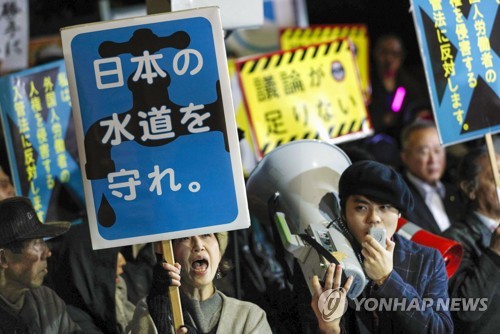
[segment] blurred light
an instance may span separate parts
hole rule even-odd
[[[401,109],[406,93],[406,91],[404,87],[398,87],[396,90],[393,101],[392,102],[391,108],[393,112],[399,112]]]

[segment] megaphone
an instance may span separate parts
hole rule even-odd
[[[357,297],[362,291],[367,283],[359,258],[351,247],[350,235],[334,223],[340,216],[340,207],[338,199],[338,184],[341,174],[351,163],[347,155],[335,145],[315,140],[298,140],[278,147],[264,157],[250,175],[246,185],[250,211],[260,222],[275,225],[285,249],[296,258],[301,268],[309,288],[312,294],[311,278],[314,274],[323,279],[326,272],[328,262],[340,263],[344,270],[344,274],[348,276],[352,275],[354,279],[348,294],[351,299]]]
[[[437,249],[440,252],[444,259],[448,278],[450,278],[454,275],[460,264],[463,256],[463,248],[461,244],[455,241],[436,235],[425,230],[413,223],[408,221],[402,217],[398,221],[397,231],[399,235],[418,244]]]

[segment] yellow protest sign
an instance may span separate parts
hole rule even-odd
[[[366,25],[360,24],[328,25],[315,26],[304,28],[300,28],[296,27],[283,29],[280,33],[280,44],[282,50],[290,50],[299,47],[307,46],[315,44],[327,42],[340,38],[349,38],[352,42],[355,49],[356,61],[359,72],[364,97],[367,102],[371,94],[371,88],[369,74],[369,39]]]
[[[344,39],[293,50],[263,55],[256,58],[237,61],[238,71],[247,109],[259,149],[264,155],[281,144],[300,139],[318,139],[327,140],[349,134],[363,135],[369,132],[366,109],[361,92],[361,87],[349,41]]]

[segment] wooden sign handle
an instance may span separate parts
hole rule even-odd
[[[495,148],[494,147],[492,138],[491,133],[487,133],[485,136],[486,144],[487,144],[488,154],[493,173],[495,184],[497,191],[497,198],[500,203],[500,178],[497,165]]]
[[[178,330],[183,324],[183,315],[181,306],[179,288],[176,286],[169,286],[169,295],[171,303],[174,326],[175,330]],[[172,244],[172,240],[165,240],[167,241],[162,241],[162,245],[163,255],[166,262],[173,265],[175,263],[174,258]]]

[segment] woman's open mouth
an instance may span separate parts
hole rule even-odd
[[[195,261],[194,261],[191,266],[194,272],[198,274],[202,274],[206,272],[208,268],[209,265],[207,260],[205,259],[200,259]]]

